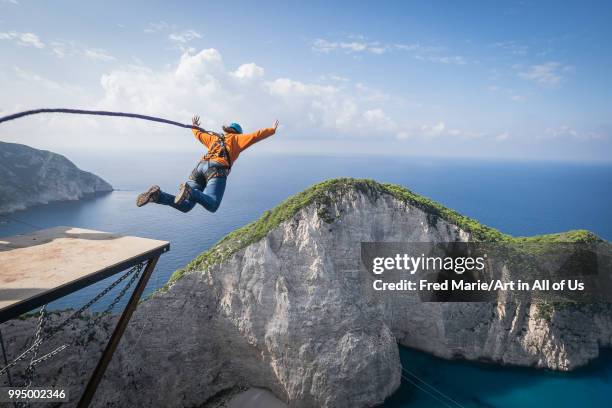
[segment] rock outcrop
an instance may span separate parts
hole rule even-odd
[[[79,169],[70,161],[62,155],[43,150],[36,149],[20,144],[0,142],[0,214],[24,209],[37,204],[46,204],[53,201],[76,200],[88,195],[112,191],[112,186],[96,175]]]
[[[457,241],[502,239],[505,235],[400,187],[363,180],[341,179],[324,182],[296,195],[256,221],[232,233],[172,277],[167,286],[139,306],[94,401],[97,406],[199,406],[232,389],[251,386],[268,389],[292,407],[367,407],[379,404],[399,386],[401,370],[397,343],[444,357],[567,370],[580,366],[597,357],[600,348],[612,345],[612,313],[608,306],[563,308],[543,314],[536,305],[503,303],[423,303],[411,296],[374,302],[364,292],[360,272],[360,241]],[[71,384],[76,395],[102,344],[107,330],[101,325],[89,339],[74,346],[61,361],[40,367],[37,382],[47,384],[61,368],[61,384]],[[34,331],[33,319],[6,323],[2,330],[10,349],[23,347],[22,335]],[[553,240],[588,240],[594,237],[583,230],[554,235]]]

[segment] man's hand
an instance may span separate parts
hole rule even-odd
[[[279,121],[278,120],[274,120],[276,121],[274,122],[272,127],[276,132],[276,128],[277,129],[279,125]]]
[[[194,115],[192,118],[192,124],[195,126],[199,127],[200,125],[200,119],[199,115]]]

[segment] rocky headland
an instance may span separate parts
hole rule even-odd
[[[101,178],[89,172],[81,170],[64,156],[45,150],[40,150],[21,144],[0,142],[0,214],[21,210],[35,205],[44,204],[55,201],[77,200],[90,195],[109,192],[113,190],[112,186]]]

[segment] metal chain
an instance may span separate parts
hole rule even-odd
[[[28,369],[31,373],[31,377],[28,379],[29,383],[27,384],[26,389],[30,387],[33,379],[34,373],[34,367],[39,364],[55,356],[68,347],[69,346],[64,344],[52,351],[36,359],[33,358]],[[18,404],[19,407],[27,408],[31,406],[31,403],[28,401],[19,403]]]
[[[65,344],[61,346],[60,346],[54,350],[36,359],[32,362],[32,365],[35,366],[47,360],[69,347],[69,346]]]
[[[111,303],[107,306],[105,310],[97,314],[93,319],[89,319],[86,330],[86,334],[90,333],[93,328],[98,323],[101,318],[113,310],[116,304],[120,302],[130,288],[138,278],[143,268],[144,264],[141,264],[134,268],[135,272],[131,278],[121,290]]]
[[[135,273],[128,282],[122,289],[120,292],[104,311],[97,316],[95,320],[96,322],[104,315],[110,312],[122,299],[130,288],[135,282],[139,277],[145,264],[141,264],[135,269]]]
[[[19,362],[40,346],[41,343],[49,339],[73,321],[82,315],[83,312],[85,311],[119,284],[134,272],[138,271],[138,275],[144,266],[143,262],[131,268],[124,274],[97,295],[86,304],[72,314],[56,327],[49,331],[47,335],[41,338],[39,342],[35,342],[27,349],[17,357],[10,363],[1,369],[0,370],[0,376],[9,369],[13,367]]]
[[[25,378],[25,388],[28,389],[31,385],[35,372],[35,367],[33,363],[36,358],[39,348],[42,343],[42,330],[46,320],[46,306],[48,305],[43,305],[40,309],[40,313],[36,332],[35,336],[34,347],[32,351],[33,355],[32,355],[30,363],[26,371]]]
[[[73,314],[52,330],[50,332],[43,340],[47,340],[61,330],[67,325],[82,315],[82,313],[90,307],[95,303],[101,298],[107,294],[120,283],[124,280],[130,275],[136,271],[141,272],[139,271],[143,268],[144,262],[133,267],[129,270],[123,275],[102,291],[87,303],[75,312]]]

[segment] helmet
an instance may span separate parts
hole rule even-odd
[[[227,127],[232,128],[239,134],[242,134],[243,132],[242,127],[237,123],[233,122]]]

